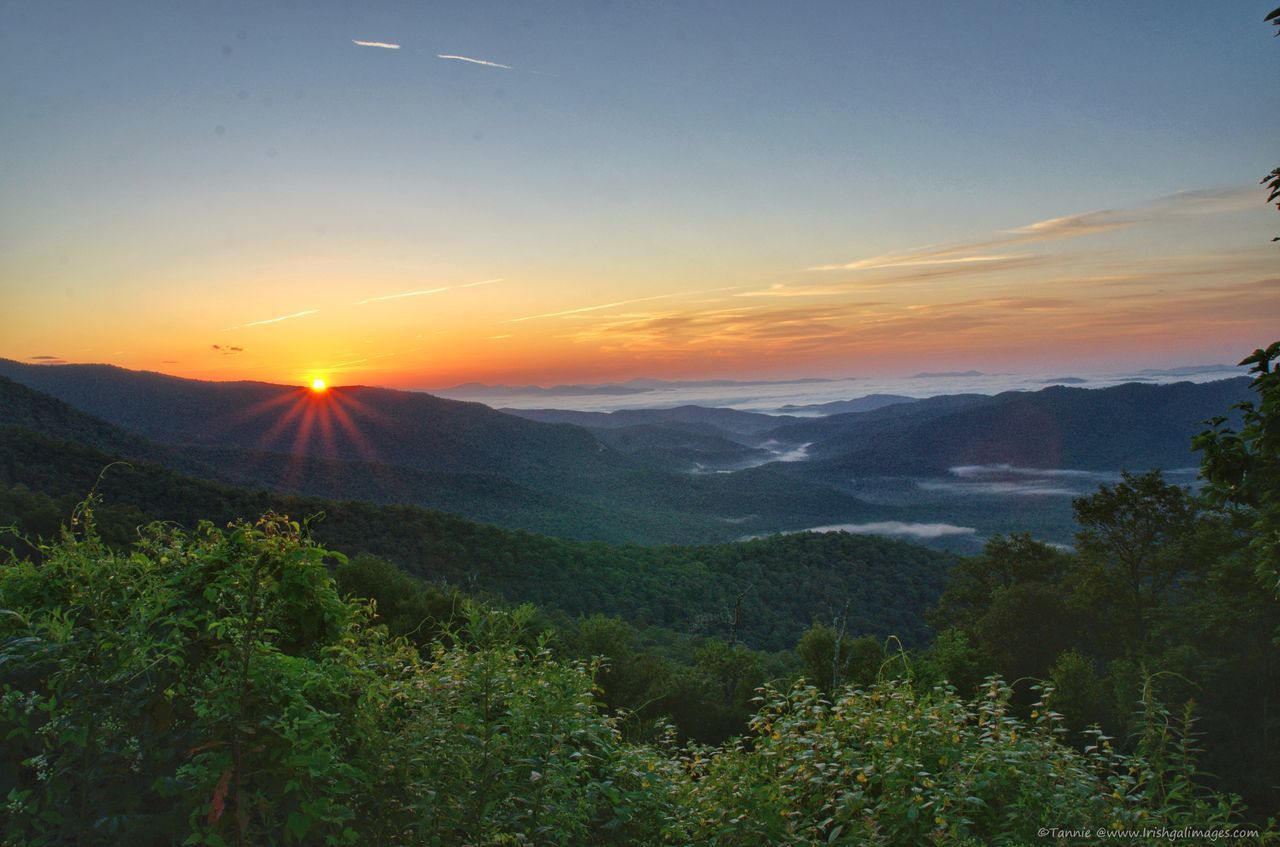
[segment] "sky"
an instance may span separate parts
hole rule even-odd
[[[936,370],[1081,370],[1233,361],[1280,335],[1280,217],[1257,182],[1280,161],[1280,114],[1273,101],[1280,46],[1262,20],[1276,2],[802,3],[145,3],[0,2],[0,356],[30,362],[101,362],[192,377],[432,388],[466,382],[555,384],[633,379],[842,377]]]

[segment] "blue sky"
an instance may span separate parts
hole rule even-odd
[[[907,320],[906,309],[999,300],[1033,289],[1058,301],[1088,253],[1089,278],[1141,272],[1155,297],[1154,271],[1196,273],[1197,291],[1266,282],[1266,241],[1280,218],[1244,192],[1280,160],[1280,111],[1270,107],[1280,48],[1263,22],[1269,3],[671,4],[180,4],[5,3],[0,185],[0,355],[104,361],[198,375],[301,376],[375,347],[389,361],[352,370],[362,379],[392,384],[504,377],[555,380],[602,377],[847,372],[850,367],[914,370],[913,346],[880,336],[874,348],[856,343],[871,319]],[[763,312],[749,330],[720,332],[742,295],[779,286],[828,291],[832,267],[947,245],[982,244],[1038,222],[1097,211],[1144,209],[1185,191],[1233,198],[1210,210],[1139,216],[1143,224],[1093,229],[1017,273],[876,286],[876,296],[812,293],[804,314]],[[1274,306],[1232,320],[1237,299],[1216,303],[1222,318],[1200,333],[1125,329],[1071,335],[1095,300],[1072,296],[1077,319],[1044,326],[1066,359],[1133,362],[1222,356],[1269,340],[1245,335],[1277,324]],[[976,364],[1025,355],[1029,338],[998,341],[1009,325],[1037,319],[1034,307],[957,333],[950,354]],[[212,350],[231,326],[307,311],[260,337],[240,338],[243,357]],[[347,308],[374,295],[442,289],[376,315]],[[1125,312],[1126,321],[1178,324],[1181,313]],[[356,45],[356,40],[399,44],[398,50]],[[597,331],[627,325],[622,341]],[[583,314],[602,321],[584,333]]]

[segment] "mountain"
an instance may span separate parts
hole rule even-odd
[[[571,463],[579,474],[626,466],[579,428],[541,425],[499,413],[483,405],[443,399],[424,394],[358,386],[334,388],[320,396],[302,388],[255,382],[204,382],[101,365],[32,366],[0,360],[0,374],[71,404],[81,410],[151,439],[174,444],[213,444],[333,459],[364,461],[428,471],[459,472],[494,472],[520,479],[534,474],[540,479]]]
[[[1248,398],[1249,378],[1243,377],[1215,382],[1154,385],[1132,383],[1104,389],[1083,389],[1055,385],[1035,392],[1009,392],[986,398],[935,398],[904,406],[786,426],[771,434],[788,440],[813,442],[809,453],[825,471],[896,474],[937,474],[957,466],[1006,464],[1019,467],[1094,470],[1179,468],[1197,464],[1189,440],[1204,428],[1205,420]]]
[[[704,543],[843,524],[917,537],[929,545],[972,552],[992,533],[1029,530],[1058,543],[1069,543],[1074,532],[1069,500],[1115,477],[1119,470],[1178,469],[1197,464],[1188,444],[1205,420],[1247,397],[1248,378],[1197,384],[1128,384],[1106,389],[1055,387],[996,395],[953,395],[887,405],[869,411],[803,419],[693,406],[603,414],[544,410],[516,415],[423,394],[355,386],[316,395],[298,388],[260,383],[209,383],[101,366],[29,366],[0,360],[0,372],[60,397],[81,412],[70,416],[50,398],[26,399],[20,411],[11,396],[6,416],[37,430],[109,453],[152,461],[184,474],[281,493],[425,506],[507,527],[587,540],[647,543]],[[1086,471],[1071,478],[1025,477],[1024,469]],[[962,466],[984,466],[983,477],[951,473]],[[933,526],[955,527],[944,535],[930,533]]]
[[[825,415],[864,412],[892,405],[916,402],[917,398],[902,395],[882,394],[872,394],[862,397],[848,400],[806,405],[787,405],[780,407],[779,411],[786,413],[795,413]]]
[[[586,384],[570,384],[547,387],[532,385],[513,386],[501,384],[493,385],[472,382],[441,389],[431,389],[429,393],[452,398],[484,398],[534,396],[624,396],[668,389],[697,388],[725,388],[780,385],[802,385],[822,383],[833,381],[825,378],[808,378],[769,381],[757,380],[744,381],[723,379],[674,381],[644,378],[637,378],[621,383]]]
[[[758,436],[788,423],[798,422],[798,418],[762,414],[726,408],[714,408],[695,405],[684,405],[677,408],[622,410],[607,413],[549,409],[501,409],[506,413],[532,420],[548,423],[568,423],[593,429],[607,429],[641,425],[661,425],[667,427],[679,427],[698,426],[702,432],[711,433],[706,427],[713,427],[720,435],[735,436]]]
[[[598,440],[609,447],[622,453],[636,456],[656,467],[685,472],[691,468],[713,466],[718,468],[763,463],[772,460],[773,454],[767,450],[748,446],[727,436],[712,426],[694,424],[667,426],[651,424],[636,425],[593,430]]]
[[[841,534],[783,536],[736,544],[643,547],[573,541],[502,529],[411,505],[384,505],[285,495],[227,485],[179,473],[150,461],[121,457],[88,445],[5,424],[0,427],[0,526],[16,525],[29,534],[53,535],[91,488],[100,497],[94,516],[104,540],[121,547],[136,538],[138,527],[155,518],[190,527],[205,519],[217,525],[274,511],[308,522],[317,541],[352,556],[365,551],[388,559],[414,575],[515,602],[528,601],[572,615],[599,613],[624,615],[631,620],[697,634],[725,634],[727,615],[742,596],[740,636],[747,644],[773,650],[790,647],[815,618],[848,602],[851,632],[897,635],[910,644],[928,637],[922,612],[936,601],[954,558],[900,542]],[[46,428],[71,433],[68,428],[45,421]]]
[[[630,455],[610,447],[579,426],[533,422],[474,404],[379,388],[338,387],[319,397],[299,388],[248,382],[214,384],[104,366],[31,366],[0,360],[0,372],[144,438],[147,444],[125,452],[204,477],[283,492],[426,505],[507,526],[588,539],[658,543],[715,541],[858,518],[885,519],[887,512],[827,486],[796,478],[762,488],[735,474],[691,475],[696,460],[670,454]],[[749,452],[726,442],[724,458],[739,464]]]

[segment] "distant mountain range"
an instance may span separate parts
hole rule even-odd
[[[1102,390],[1054,386],[1035,392],[1008,392],[990,397],[961,395],[933,398],[856,415],[840,415],[784,426],[771,434],[782,440],[811,442],[814,462],[825,467],[857,472],[928,474],[963,465],[1007,464],[1029,468],[1120,469],[1178,468],[1197,464],[1189,446],[1191,438],[1206,427],[1205,420],[1223,413],[1248,396],[1249,379],[1241,378],[1200,384],[1178,383],[1167,385],[1126,384]]]
[[[944,477],[957,465],[1105,471],[1183,468],[1197,463],[1188,443],[1205,421],[1249,395],[1247,377],[1199,384],[1128,384],[1105,390],[1052,386],[1036,391],[941,396],[921,400],[882,395],[823,405],[824,417],[776,416],[701,406],[595,413],[548,409],[501,412],[482,405],[412,392],[357,386],[315,395],[300,388],[253,382],[204,382],[98,365],[28,365],[0,359],[0,375],[35,391],[9,383],[0,390],[0,421],[112,454],[140,458],[203,478],[288,493],[427,506],[506,526],[586,539],[647,542],[708,542],[823,525],[883,525],[956,521],[929,478]],[[1042,525],[1055,539],[1070,540],[1069,498],[984,499],[980,512],[953,507],[979,529],[966,543],[980,542],[983,533]],[[891,498],[866,480],[924,480],[920,486],[897,483]]]
[[[490,398],[508,396],[573,396],[642,394],[669,388],[719,388],[817,384],[834,381],[826,378],[809,378],[771,381],[705,380],[672,381],[656,379],[637,378],[621,383],[584,384],[569,384],[546,387],[534,385],[511,386],[502,384],[492,385],[473,382],[440,389],[430,389],[429,393],[454,399],[463,399],[479,397]]]
[[[919,379],[954,378],[985,376],[983,372],[975,370],[967,370],[965,371],[922,372],[914,374],[912,378]]]

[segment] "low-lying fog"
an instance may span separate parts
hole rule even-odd
[[[1114,485],[1122,479],[1119,471],[1097,471],[1059,468],[1043,469],[1001,465],[951,467],[945,477],[866,477],[848,480],[843,489],[867,502],[890,508],[900,520],[861,521],[796,528],[792,531],[845,532],[893,537],[966,554],[978,552],[991,535],[1027,531],[1038,539],[1064,549],[1070,547],[1075,532],[1071,500],[1093,493],[1102,485]],[[1180,468],[1163,472],[1168,482],[1195,488],[1198,468]]]
[[[1050,385],[1102,388],[1129,382],[1168,383],[1183,381],[1204,382],[1240,376],[1239,369],[1222,364],[1104,374],[989,374],[970,371],[950,374],[931,373],[900,377],[878,377],[715,384],[675,382],[659,383],[641,381],[616,385],[586,386],[562,386],[561,390],[530,387],[461,386],[430,391],[439,396],[480,402],[495,408],[554,409],[606,412],[628,409],[670,408],[690,404],[772,414],[781,412],[783,407],[813,405],[878,394],[891,394],[920,398],[949,394],[972,393],[992,395],[1011,390],[1037,391]],[[805,410],[788,409],[787,414],[806,416]]]

